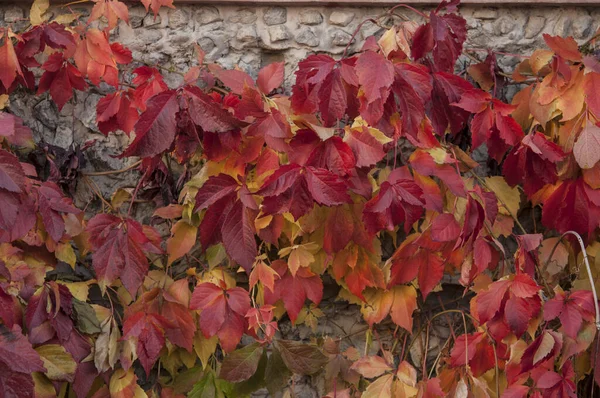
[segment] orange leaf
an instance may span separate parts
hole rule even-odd
[[[195,245],[198,228],[183,220],[179,220],[173,227],[171,231],[172,235],[167,241],[168,265],[172,264],[176,260],[182,257],[191,250],[191,248]]]

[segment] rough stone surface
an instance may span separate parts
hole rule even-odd
[[[295,38],[296,42],[300,44],[304,44],[310,47],[315,47],[319,45],[320,41],[312,29],[308,27],[302,27],[299,31]]]
[[[337,11],[333,11],[330,16],[329,19],[330,23],[334,25],[342,26],[346,26],[353,20],[355,16],[355,12]]]
[[[314,52],[340,56],[359,23],[382,14],[386,9],[382,7],[331,7],[203,5],[180,5],[175,9],[162,8],[156,17],[141,6],[129,7],[130,25],[121,22],[111,36],[132,50],[134,58],[150,64],[158,64],[183,72],[196,63],[193,43],[197,43],[206,53],[206,62],[216,62],[227,68],[239,67],[255,78],[261,66],[276,61],[285,61],[285,90],[293,84],[295,67],[299,60]],[[460,11],[467,21],[468,40],[465,46],[475,49],[491,48],[502,52],[527,55],[535,49],[544,47],[543,34],[573,35],[579,43],[588,40],[600,26],[600,7],[539,7],[523,6],[497,7],[463,6]],[[114,159],[130,139],[124,135],[111,135],[107,138],[100,134],[94,122],[96,102],[111,89],[105,86],[88,93],[76,93],[74,102],[65,106],[60,113],[46,95],[34,98],[23,92],[12,103],[12,110],[21,116],[34,130],[36,139],[65,147],[72,144],[80,144],[90,139],[97,139],[98,145],[87,152],[90,158],[87,167],[91,169],[119,169],[133,160]],[[0,26],[10,25],[17,31],[27,26],[28,6],[16,2],[0,4]],[[119,186],[135,186],[135,178],[121,176],[97,178],[100,189],[107,195]],[[383,30],[374,24],[366,23],[349,49],[349,53],[357,51],[366,37],[371,34],[380,35]],[[519,57],[499,55],[498,60],[501,67],[508,71],[520,61]],[[180,84],[183,78],[177,73],[165,73],[165,81],[172,86]],[[78,4],[72,7],[86,19],[91,9],[90,5]],[[402,14],[419,22],[423,19],[412,11],[402,10]],[[508,86],[505,95],[512,96],[517,86]],[[431,8],[421,8],[426,14]]]
[[[287,9],[282,7],[274,7],[268,9],[265,13],[263,17],[265,24],[269,26],[273,25],[282,24],[287,21]]]
[[[298,17],[298,21],[302,24],[307,25],[318,25],[322,23],[323,21],[323,16],[319,11],[310,9],[308,10],[301,11]]]
[[[286,40],[290,38],[290,35],[286,27],[282,25],[277,25],[275,26],[270,26],[268,29],[270,39],[272,42],[276,42]]]

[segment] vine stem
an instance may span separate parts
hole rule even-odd
[[[352,44],[356,36],[359,32],[363,25],[367,22],[371,22],[376,25],[379,26],[379,22],[376,20],[372,18],[368,18],[361,22],[357,27],[353,33],[346,46],[342,55],[341,59],[344,59],[346,56],[349,48]]]
[[[116,170],[112,170],[97,172],[82,172],[83,175],[88,176],[102,176],[106,175],[119,174],[130,170],[136,167],[142,163],[142,159],[124,168]]]
[[[598,303],[598,297],[594,282],[594,280],[588,258],[584,242],[580,234],[575,231],[569,230],[562,234],[554,246],[547,261],[546,266],[549,264],[553,256],[558,245],[566,235],[571,235],[575,236],[579,244],[582,251],[584,261],[588,275],[593,296],[594,300],[595,314],[596,320],[595,324],[597,331],[600,331],[600,307]]]

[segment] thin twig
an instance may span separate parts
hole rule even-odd
[[[142,160],[139,160],[131,165],[121,169],[116,170],[112,170],[97,172],[83,172],[81,173],[85,176],[102,176],[107,175],[118,174],[126,172],[136,167],[142,163]]]

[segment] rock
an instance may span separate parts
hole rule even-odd
[[[33,116],[38,120],[45,126],[53,130],[57,128],[59,115],[58,110],[54,102],[48,99],[45,99],[36,105],[33,110]]]
[[[257,18],[257,17],[254,11],[249,9],[241,9],[235,14],[229,18],[229,22],[246,24],[250,24],[256,22]]]
[[[343,26],[347,26],[354,18],[355,14],[352,12],[337,11],[333,11],[330,16],[329,19],[330,23],[334,25]]]
[[[269,26],[281,24],[285,23],[287,20],[287,9],[282,7],[272,7],[267,10],[263,16],[263,20],[265,24]]]
[[[473,13],[473,18],[478,19],[496,19],[498,16],[498,12],[496,9],[488,8],[477,8]]]
[[[216,47],[215,43],[212,39],[207,37],[200,38],[197,43],[200,47],[205,53],[209,53]]]
[[[323,17],[321,13],[315,10],[304,10],[299,14],[298,19],[299,23],[306,25],[317,25],[322,23],[323,21]]]
[[[5,22],[12,23],[17,22],[23,19],[24,17],[24,13],[22,8],[18,7],[10,7],[5,11],[4,18]]]
[[[577,39],[582,39],[587,37],[591,32],[592,18],[588,14],[583,16],[578,16],[573,20],[572,25],[572,30],[573,36]]]
[[[159,14],[155,16],[153,13],[148,13],[144,19],[143,18],[143,23],[144,27],[149,28],[159,28],[161,25],[161,15]]]
[[[256,27],[253,25],[244,25],[237,31],[236,38],[242,42],[252,42],[256,40],[258,36],[257,34]]]
[[[547,20],[543,16],[530,16],[527,23],[525,27],[525,38],[529,39],[533,38],[539,34],[543,29]]]
[[[553,31],[554,35],[565,37],[569,35],[570,33],[572,23],[571,18],[567,15],[563,15],[563,16],[559,18],[559,20],[555,23]]]
[[[329,34],[332,40],[332,44],[336,46],[346,46],[350,40],[352,36],[352,35],[348,33],[338,29],[338,30],[333,31]]]
[[[134,6],[129,9],[129,21],[132,28],[138,28],[142,26],[143,20],[144,18],[147,14],[146,10],[143,7],[139,6]]]
[[[494,33],[498,35],[505,35],[511,32],[515,27],[515,20],[508,16],[504,16],[506,17],[502,17],[496,21],[494,28]]]
[[[310,47],[315,47],[319,45],[320,41],[311,28],[307,27],[302,27],[299,31],[295,39],[297,43],[306,45]]]
[[[162,39],[162,32],[158,30],[146,29],[140,29],[136,31],[136,38],[146,44],[152,44],[156,43]]]
[[[176,8],[175,10],[171,10],[169,14],[169,27],[175,29],[183,27],[189,24],[189,11],[184,8]]]
[[[287,29],[284,25],[278,25],[274,26],[270,26],[268,30],[271,42],[275,42],[282,41],[290,39],[290,35]]]
[[[203,7],[199,10],[198,10],[195,16],[195,20],[201,25],[205,25],[211,23],[222,20],[218,9],[214,7]]]

